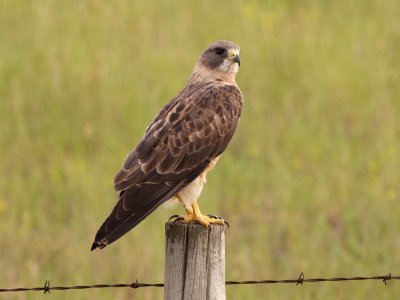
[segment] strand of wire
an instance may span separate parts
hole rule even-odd
[[[303,271],[297,279],[271,280],[260,280],[256,281],[251,280],[243,281],[226,281],[225,285],[241,285],[264,284],[290,283],[298,285],[302,285],[304,283],[327,282],[359,281],[370,280],[381,280],[386,286],[388,281],[393,280],[400,280],[400,276],[394,276],[390,273],[387,275],[379,276],[363,277],[359,276],[355,277],[344,277],[322,278],[305,278]],[[46,280],[44,287],[24,288],[0,289],[0,292],[15,292],[38,291],[43,291],[44,294],[48,293],[52,290],[77,290],[82,289],[105,288],[123,288],[127,287],[136,289],[146,287],[164,287],[164,283],[157,283],[153,284],[149,283],[140,283],[136,280],[135,282],[127,284],[103,284],[87,285],[65,286],[50,286],[50,281]]]

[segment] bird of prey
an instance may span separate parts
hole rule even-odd
[[[197,222],[207,226],[212,223],[224,224],[224,220],[204,215],[200,212],[197,202],[206,181],[206,173],[215,166],[220,155],[224,152],[236,129],[242,111],[242,94],[235,80],[240,64],[240,47],[232,42],[221,40],[213,43],[201,54],[187,83],[181,92],[161,109],[147,129],[142,139],[136,147],[128,156],[120,171],[116,175],[114,181],[115,190],[119,193],[119,200],[110,214],[98,231],[91,249],[102,248],[116,240],[138,224],[159,206],[169,200],[179,200],[188,214],[178,218],[182,223]]]

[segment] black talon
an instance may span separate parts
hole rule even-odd
[[[215,219],[224,219],[222,217],[210,214],[206,215],[210,218]]]
[[[210,214],[206,215],[210,218],[215,219],[223,219],[225,225],[227,225],[228,229],[230,226],[230,225],[228,221],[224,220],[222,217]]]
[[[172,220],[170,219],[177,218],[173,221],[176,222],[178,220],[183,219],[184,218],[180,215],[174,214],[176,215],[172,215],[169,219],[168,222]]]
[[[175,223],[184,219],[183,217],[178,217],[173,221],[174,225]]]

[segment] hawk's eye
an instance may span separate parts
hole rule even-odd
[[[226,50],[223,48],[217,47],[219,48],[215,48],[215,53],[218,55],[223,55],[224,54]]]

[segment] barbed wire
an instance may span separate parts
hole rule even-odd
[[[358,276],[354,277],[343,277],[321,278],[305,278],[303,271],[297,279],[269,280],[262,280],[230,281],[226,281],[225,285],[241,285],[264,284],[290,283],[298,285],[302,285],[304,283],[333,282],[355,281],[376,280],[381,280],[386,286],[388,281],[393,280],[400,280],[400,276],[394,276],[389,273],[389,275],[365,277]],[[87,285],[65,286],[50,286],[50,281],[46,280],[43,287],[25,288],[0,289],[0,293],[5,292],[16,292],[39,291],[43,291],[44,294],[48,293],[52,290],[78,290],[82,289],[105,288],[123,288],[128,287],[136,289],[146,287],[164,287],[164,283],[157,283],[153,284],[149,283],[139,283],[137,279],[134,283],[124,284],[103,284]]]

